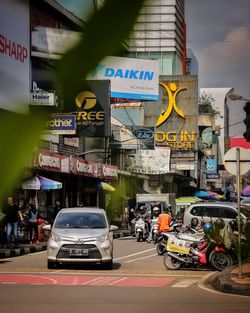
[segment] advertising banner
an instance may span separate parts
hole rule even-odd
[[[145,60],[132,58],[116,57],[109,56],[103,60],[93,72],[89,75],[89,79],[109,79],[111,82],[111,97],[118,98],[125,98],[141,100],[159,100],[159,60]]]
[[[198,149],[198,140],[197,136],[198,132],[198,85],[196,76],[165,76],[160,76],[159,90],[160,96],[160,101],[147,101],[147,103],[144,107],[145,117],[145,121],[144,125],[155,125],[155,145],[158,147],[170,147],[172,151],[193,151]]]
[[[157,148],[154,150],[137,150],[137,153],[135,154],[128,155],[128,157],[125,161],[125,168],[127,171],[144,174],[162,174],[169,173],[170,171],[170,152],[171,152],[170,148]]]
[[[75,97],[75,102],[73,105],[73,111],[71,113],[76,115],[77,131],[77,135],[84,137],[109,137],[111,134],[111,123],[110,100],[110,81],[104,80],[99,81],[85,81],[83,89],[78,92]]]
[[[9,0],[0,2],[0,70],[0,107],[11,111],[20,112],[27,112],[30,99],[30,32],[29,27],[30,23],[29,8],[29,1],[19,0]],[[23,106],[25,102],[28,106]]]

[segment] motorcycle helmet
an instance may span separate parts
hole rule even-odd
[[[210,231],[212,227],[212,224],[210,223],[205,223],[203,226],[203,230],[205,234],[208,234]]]
[[[217,229],[223,229],[225,227],[225,223],[223,219],[222,218],[218,218],[214,223],[214,227]]]
[[[199,222],[198,218],[192,218],[191,221],[191,228],[196,228],[198,226]]]
[[[142,205],[139,209],[140,214],[145,214],[146,210],[147,209],[143,206]]]
[[[158,216],[159,214],[160,209],[158,207],[154,207],[153,210],[153,214],[154,216]]]

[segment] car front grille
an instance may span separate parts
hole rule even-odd
[[[100,252],[96,246],[92,244],[93,245],[87,244],[64,244],[60,249],[57,255],[58,260],[59,259],[61,258],[72,259],[101,259],[102,257]],[[84,249],[88,250],[88,255],[86,256],[81,256],[83,255],[77,256],[73,255],[75,256],[70,255],[70,250],[73,249]]]

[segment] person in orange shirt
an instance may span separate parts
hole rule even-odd
[[[163,212],[159,215],[158,220],[158,233],[166,232],[169,231],[171,219],[171,217],[168,213],[167,208],[163,208]]]

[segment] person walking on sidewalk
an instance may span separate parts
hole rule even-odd
[[[14,197],[8,197],[7,199],[7,203],[8,204],[3,207],[3,212],[6,216],[7,230],[7,247],[11,247],[10,246],[12,242],[12,233],[13,231],[15,245],[18,246],[19,242],[18,233],[18,221],[23,222],[23,219],[19,206],[14,203],[13,198]]]

